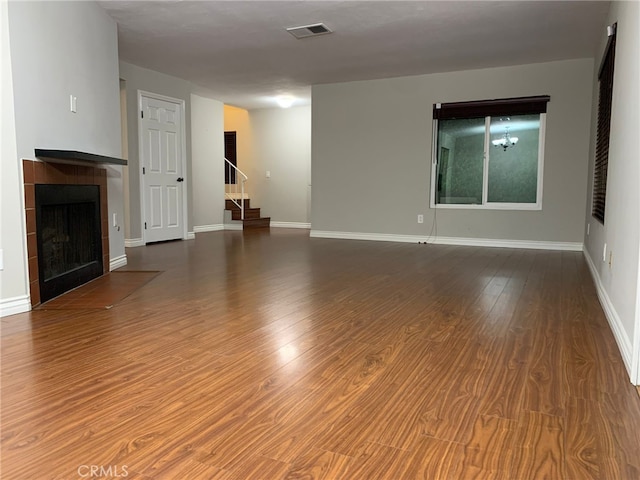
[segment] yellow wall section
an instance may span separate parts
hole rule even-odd
[[[237,153],[237,165],[249,178],[254,177],[256,172],[253,172],[253,136],[250,121],[250,116],[247,110],[227,105],[224,105],[224,131],[236,131]],[[245,187],[251,195],[251,182],[247,182]]]

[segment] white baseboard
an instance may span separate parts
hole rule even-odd
[[[225,225],[223,224],[214,224],[210,225],[194,226],[194,232],[195,234],[200,233],[217,231],[221,231],[225,229]]]
[[[116,270],[116,269],[127,265],[127,258],[126,254],[110,259],[110,271]]]
[[[583,247],[583,243],[514,240],[498,239],[467,238],[461,237],[427,237],[415,235],[382,234],[366,233],[325,231],[311,230],[310,237],[321,238],[350,239],[357,240],[386,241],[408,243],[426,243],[452,245],[509,248],[556,250],[582,251]]]
[[[31,304],[29,295],[23,295],[19,296],[5,299],[0,299],[0,317],[3,317],[27,312],[31,310]]]
[[[271,221],[270,224],[271,227],[280,228],[285,228],[306,229],[310,229],[312,224],[308,223],[294,222],[289,222]]]
[[[125,239],[125,247],[131,248],[134,247],[140,247],[145,245],[143,239],[141,238],[134,238],[132,239]]]
[[[632,353],[633,349],[631,340],[627,335],[620,318],[601,281],[599,273],[595,265],[586,248],[583,251],[594,281],[599,300],[619,348],[627,371],[632,381],[631,375],[633,370],[632,365]]]
[[[237,231],[241,231],[243,230],[243,226],[241,222],[240,223],[234,224],[225,223],[224,226],[224,230]]]
[[[187,232],[186,240],[190,240],[195,239],[195,234],[192,230],[192,232]]]
[[[477,246],[504,248],[533,249],[546,250],[583,251],[583,243],[577,242],[558,242],[546,241],[524,240],[492,239],[469,238],[447,237],[436,237],[432,243],[450,245]]]

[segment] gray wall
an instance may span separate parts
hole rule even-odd
[[[71,149],[115,157],[120,157],[120,123],[117,36],[117,24],[98,6],[91,2],[9,2],[9,21],[14,89],[17,145],[19,157],[34,159],[34,148]],[[69,102],[70,93],[77,97],[77,113],[70,113]]]
[[[634,382],[640,384],[640,321],[638,309],[639,286],[638,279],[639,270],[640,220],[638,209],[640,202],[639,184],[640,180],[640,121],[638,115],[640,108],[640,4],[636,2],[613,2],[608,18],[603,23],[601,44],[596,54],[597,66],[600,62],[607,42],[605,26],[618,21],[618,29],[614,73],[613,97],[605,217],[604,226],[591,216],[593,172],[595,152],[598,89],[597,70],[594,75],[589,181],[586,221],[590,227],[590,233],[584,236],[585,248],[594,265],[598,279],[606,297],[605,301],[614,321],[619,328],[617,338]],[[609,251],[604,262],[602,256],[605,242]]]
[[[192,145],[193,215],[194,229],[210,229],[214,227],[219,229],[223,228],[224,194],[224,167],[223,163],[224,151],[224,123],[223,104],[219,101],[191,94],[192,115],[192,130],[191,141]]]
[[[286,109],[257,109],[249,111],[235,107],[225,106],[224,130],[237,132],[237,156],[238,166],[249,178],[245,186],[245,192],[249,194],[253,206],[261,208],[261,215],[271,217],[272,223],[283,222],[280,226],[290,226],[308,228],[310,219],[311,107],[305,106]],[[266,177],[266,171],[271,171],[271,178]]]
[[[130,205],[127,230],[131,236],[128,240],[134,241],[142,239],[142,222],[140,196],[140,179],[141,169],[139,159],[138,120],[139,111],[138,100],[138,90],[162,95],[185,101],[185,108],[187,169],[185,177],[185,186],[188,190],[187,225],[189,231],[193,231],[192,179],[191,156],[191,83],[185,80],[174,77],[126,63],[120,61],[120,78],[125,81],[127,102],[128,159],[129,163],[128,173]]]
[[[311,214],[312,230],[320,231],[372,233],[428,236],[432,228],[434,209],[429,209],[432,138],[432,107],[434,103],[550,94],[548,107],[544,174],[543,210],[539,211],[453,210],[437,209],[437,231],[439,236],[496,239],[566,242],[582,242],[586,194],[592,93],[593,59],[577,60],[378,80],[314,86],[312,90],[312,197]],[[416,224],[416,214],[425,214],[425,224]]]
[[[23,195],[21,158],[34,159],[34,148],[80,150],[103,155],[119,157],[121,152],[117,36],[117,24],[94,2],[10,2],[8,6],[8,25],[3,21],[3,40],[8,26],[10,52],[5,52],[6,45],[3,41],[3,80],[10,66],[12,74],[13,110],[8,103],[9,114],[15,113],[14,133],[9,132],[10,138],[3,138],[2,177],[3,226],[1,235],[5,258],[10,257],[1,273],[2,299],[26,296],[27,282]],[[109,215],[123,216],[121,167],[108,167]],[[112,260],[124,255],[123,231],[118,232],[110,223],[110,254]],[[71,94],[77,97],[77,113],[70,113],[69,98]],[[5,85],[3,81],[3,120],[5,116]],[[5,183],[13,185],[5,191]],[[7,5],[3,1],[3,12]]]
[[[311,107],[306,106],[286,109],[258,109],[249,112],[253,143],[253,159],[248,172],[251,182],[252,194],[256,204],[262,209],[263,215],[271,217],[272,222],[286,222],[308,224],[309,220],[311,149]],[[266,171],[271,172],[271,178],[266,178]]]

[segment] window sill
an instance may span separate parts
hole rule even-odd
[[[437,204],[431,203],[430,207],[437,209],[473,210],[500,210],[523,211],[542,211],[542,204],[520,204],[500,203],[478,204]]]

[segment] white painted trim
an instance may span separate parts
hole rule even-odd
[[[136,247],[140,247],[145,245],[144,240],[141,238],[134,238],[132,239],[125,239],[125,247],[131,248]]]
[[[166,96],[142,90],[137,90],[138,112],[142,111],[142,98],[147,97],[175,104],[179,106],[181,110],[181,136],[182,134],[181,149],[182,173],[184,180],[182,184],[183,218],[183,239],[190,239],[189,234],[193,235],[193,232],[187,232],[188,206],[188,188],[187,161],[186,144],[187,140],[186,135],[186,104],[185,100]],[[145,175],[142,174],[144,156],[143,153],[143,132],[141,126],[143,118],[135,112],[137,116],[138,140],[138,150],[139,160],[140,194],[141,218],[141,230],[143,237],[143,244],[146,244],[144,227],[146,216]]]
[[[308,229],[312,228],[310,223],[296,222],[285,222],[271,221],[270,224],[271,227],[280,228],[285,228],[304,229]]]
[[[436,209],[469,210],[507,210],[530,211],[537,211],[542,210],[542,206],[535,203],[527,204],[506,203],[490,202],[491,203],[479,204],[436,204],[431,207]]]
[[[637,292],[636,297],[636,310],[634,320],[633,349],[632,350],[631,380],[634,385],[640,386],[640,267],[638,271]]]
[[[546,113],[542,113],[540,116],[539,135],[538,158],[538,163],[537,200],[537,205],[539,206],[539,210],[542,210],[543,189],[544,169],[544,157],[546,137]]]
[[[217,231],[221,231],[225,229],[225,225],[223,224],[213,224],[211,225],[194,226],[194,234],[201,233]]]
[[[619,316],[602,283],[596,267],[586,248],[583,251],[583,252],[593,278],[599,300],[619,348],[627,371],[631,377],[633,369],[632,360],[632,344],[626,333]]]
[[[438,120],[433,118],[432,123],[432,135],[431,168],[430,175],[431,175],[429,195],[430,197],[429,201],[430,205],[430,208],[435,208],[436,186],[437,164],[437,158],[438,153],[437,149],[438,139]]]
[[[0,299],[0,317],[4,317],[21,313],[29,312],[31,309],[30,295],[20,295],[22,296],[13,297],[5,299]]]
[[[127,258],[126,254],[110,259],[110,271],[116,270],[116,269],[127,265]]]
[[[193,232],[187,232],[186,240],[191,240],[195,239],[195,233]]]
[[[578,242],[560,242],[540,241],[497,239],[470,238],[458,237],[433,237],[413,235],[382,234],[368,233],[326,231],[311,230],[310,236],[316,238],[327,238],[397,242],[410,243],[421,243],[484,247],[507,248],[536,249],[545,250],[558,250],[583,251],[583,244]]]
[[[408,235],[382,234],[347,232],[325,231],[313,230],[310,231],[310,237],[315,238],[349,239],[354,240],[384,241],[408,243],[416,243],[424,241],[426,239],[420,236]]]
[[[489,164],[491,156],[490,150],[491,144],[491,116],[485,116],[485,130],[483,150],[483,161],[482,184],[482,206],[487,206],[488,202],[488,194],[489,172]],[[454,155],[454,159],[450,159],[455,161],[455,153]]]
[[[640,386],[640,268],[638,271],[638,277],[636,301],[636,310],[634,328],[631,371],[631,382],[635,385]]]
[[[241,231],[243,230],[243,226],[241,223],[235,224],[231,224],[225,223],[224,226],[224,230],[231,231]]]
[[[549,250],[578,251],[583,251],[583,243],[579,242],[560,242],[546,241],[526,240],[492,239],[453,237],[437,237],[428,243],[452,245],[473,246],[501,248],[513,248],[526,249]]]

